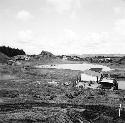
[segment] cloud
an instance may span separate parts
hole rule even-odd
[[[0,45],[3,45],[3,41],[1,40],[0,41]],[[0,31],[0,40],[1,38],[2,40],[2,35]]]
[[[48,0],[48,3],[53,6],[56,11],[60,13],[62,13],[63,12],[71,9],[72,0]]]
[[[0,41],[0,45],[3,45],[5,43],[2,41]]]
[[[80,0],[47,0],[47,4],[54,9],[59,13],[67,12],[68,11],[73,11],[71,10],[75,9],[82,7],[80,5]]]
[[[23,21],[27,21],[33,18],[32,14],[29,12],[25,10],[22,10],[18,12],[16,17],[18,17],[16,18]]]
[[[39,49],[40,45],[39,42],[35,37],[36,32],[35,34],[32,30],[28,29],[26,30],[21,30],[17,32],[17,38],[15,44],[15,46],[19,48],[24,49],[24,51],[28,54],[38,54]]]
[[[97,53],[99,48],[104,46],[107,47],[108,41],[107,41],[109,38],[109,33],[107,32],[102,32],[98,33],[96,32],[86,33],[83,35],[78,34],[77,32],[69,28],[65,28],[67,29],[64,29],[64,39],[59,43],[58,44],[59,49],[58,49],[61,53],[61,51],[64,52],[64,50],[66,54],[77,53],[77,54],[90,53]],[[57,47],[57,42],[56,45]]]
[[[123,49],[124,45],[124,41],[122,40],[120,35],[116,35],[118,34],[114,31],[112,32],[108,32],[94,33],[90,33],[84,40],[85,45],[84,46],[84,51],[91,54],[92,52],[92,54],[94,53],[98,54],[96,53],[100,54],[99,53],[105,54],[104,53],[108,54],[109,53],[124,53],[124,47]]]
[[[83,38],[83,39],[86,43],[85,46],[87,46],[94,47],[104,43],[106,43],[106,42],[109,38],[109,33],[107,32],[93,32],[86,34]]]
[[[124,43],[125,37],[125,18],[119,18],[121,19],[117,19],[114,23],[114,28],[113,26],[112,31],[108,32],[104,32],[96,33],[95,32],[86,34],[87,35],[83,38],[84,44],[85,42],[85,47],[84,51],[87,51],[87,49],[89,53],[107,53],[105,54],[112,53],[125,53],[124,49],[125,41]]]
[[[125,7],[121,6],[115,6],[114,8],[113,6],[113,10],[116,15],[125,16]]]
[[[65,30],[64,28],[64,34],[65,38],[69,39],[70,40],[74,40],[78,39],[78,34],[71,29],[66,28]]]
[[[114,25],[114,31],[121,35],[124,35],[125,37],[125,18],[120,18],[122,19],[117,19]]]
[[[26,42],[25,43],[30,40],[33,40],[33,34],[32,30],[22,30],[18,32],[18,37],[20,41],[21,39],[22,43]]]
[[[121,36],[116,34],[115,30],[114,32],[104,32],[96,33],[94,32],[86,34],[82,37],[73,30],[69,28],[65,28],[67,29],[64,29],[63,38],[60,40],[50,40],[47,38],[43,36],[39,40],[34,38],[34,41],[33,38],[32,39],[33,32],[29,30],[21,31],[20,36],[21,37],[23,37],[23,39],[31,39],[33,40],[20,40],[22,41],[15,43],[17,44],[24,49],[27,53],[32,54],[34,53],[39,54],[43,49],[54,53],[55,54],[70,54],[74,53],[76,54],[93,53],[91,54],[98,53],[124,53],[124,44],[125,46],[124,40],[125,38],[121,39]]]
[[[113,7],[114,13],[117,14],[121,14],[122,10],[122,8],[120,7]]]

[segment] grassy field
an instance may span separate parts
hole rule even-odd
[[[80,75],[81,71],[68,70],[60,69],[37,69],[32,66],[37,63],[30,64],[30,63],[24,63],[20,66],[16,66],[2,65],[0,67],[0,122],[7,123],[29,123],[33,122],[40,123],[80,123],[80,119],[81,120],[87,123],[92,122],[97,123],[105,121],[103,123],[112,122],[110,123],[117,122],[118,118],[118,108],[119,104],[122,104],[122,108],[125,106],[125,102],[124,98],[125,92],[124,90],[112,91],[95,90],[89,89],[79,89],[74,86],[77,79]],[[122,110],[121,119],[124,123],[125,117],[124,119],[125,112],[123,108]],[[29,64],[30,66],[26,68],[23,66]],[[56,84],[50,83],[52,82],[56,82]],[[51,63],[55,63],[54,61]],[[59,63],[63,63],[62,61]]]

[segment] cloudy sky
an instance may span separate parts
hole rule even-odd
[[[100,53],[125,53],[125,0],[0,0],[0,45],[4,45],[23,49],[29,54],[39,54],[42,50],[46,50],[51,52],[55,54],[86,54],[91,53],[89,54]]]

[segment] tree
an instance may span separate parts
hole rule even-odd
[[[0,52],[1,52],[9,57],[12,57],[18,55],[25,55],[25,53],[22,49],[18,49],[17,47],[17,49],[9,47],[8,45],[8,47],[4,46],[0,46]]]

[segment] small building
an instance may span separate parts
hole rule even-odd
[[[30,56],[26,55],[18,55],[14,57],[16,61],[17,60],[23,60],[27,61],[30,60]]]
[[[9,60],[8,60],[7,64],[10,65],[14,65],[15,61],[11,59]]]
[[[89,71],[91,71],[92,73],[92,71],[100,73],[102,70],[102,68],[90,68]]]
[[[93,76],[86,74],[81,74],[81,81],[86,82],[91,82],[89,81],[93,82],[97,82],[98,81],[98,77],[97,76]]]
[[[109,89],[118,90],[118,84],[116,80],[114,79],[107,79],[105,78],[103,79],[99,82],[101,90],[102,89]]]
[[[64,55],[62,59],[65,60],[67,60],[68,59],[66,55]]]
[[[76,87],[90,88],[96,89],[98,86],[99,77],[98,76],[94,76],[83,73],[81,75],[81,80],[77,83]]]
[[[96,82],[98,83],[98,80],[99,82],[102,76],[101,69],[99,68],[92,68],[88,70],[83,71],[85,72],[83,73],[96,78]],[[98,69],[98,73],[97,71]],[[100,71],[100,72],[99,73],[99,71]]]
[[[86,71],[86,73],[82,73],[81,76],[80,80],[77,84],[76,87],[92,88],[95,89],[99,88],[104,89],[109,89],[118,90],[118,84],[116,80],[115,79],[107,78],[103,78],[101,73],[98,73],[93,71],[89,72],[91,71]]]

